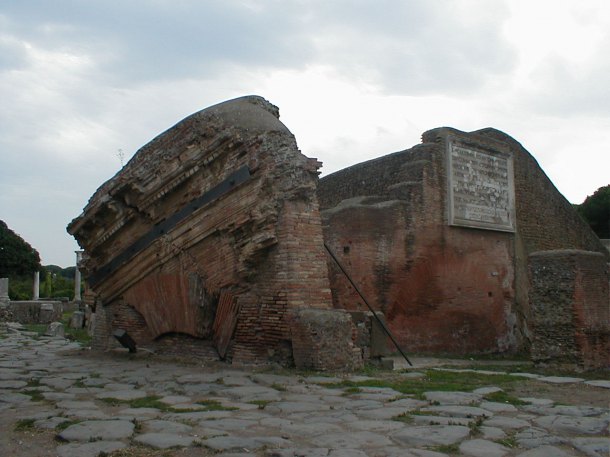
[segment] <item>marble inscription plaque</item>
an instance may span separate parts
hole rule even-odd
[[[498,152],[491,153],[449,142],[448,152],[449,206],[449,224],[454,225],[494,230],[514,232],[515,226],[513,162],[510,153]]]

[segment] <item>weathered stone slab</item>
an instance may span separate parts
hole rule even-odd
[[[187,447],[192,445],[196,438],[170,433],[146,433],[135,437],[133,441],[158,449],[165,449],[177,447]]]
[[[527,448],[535,448],[547,445],[561,444],[566,442],[565,438],[550,434],[549,432],[543,429],[535,428],[527,428],[529,429],[524,429],[515,434],[515,437],[520,447]]]
[[[532,425],[527,421],[522,419],[510,417],[502,416],[496,416],[489,419],[485,420],[484,424],[488,426],[496,427],[509,430],[529,427]]]
[[[120,449],[127,447],[127,444],[119,441],[98,441],[84,444],[80,443],[71,443],[66,445],[60,446],[56,449],[57,455],[60,457],[97,457],[102,454],[108,454]]]
[[[421,409],[421,411],[428,412],[441,416],[468,418],[485,417],[491,417],[494,415],[491,411],[477,407],[454,405],[442,405],[440,406],[433,406]]]
[[[182,423],[172,421],[162,420],[148,420],[143,423],[143,427],[145,431],[149,432],[158,433],[181,434],[187,434],[192,433],[193,427]]]
[[[46,336],[64,338],[65,336],[64,326],[62,323],[58,322],[51,322],[47,328],[45,334]],[[42,315],[42,311],[41,309],[41,313]]]
[[[576,435],[582,435],[599,434],[608,428],[608,420],[589,417],[583,417],[561,416],[554,415],[552,416],[544,416],[535,420],[536,424],[546,429],[559,434]]]
[[[529,450],[522,453],[518,454],[518,457],[569,457],[572,456],[561,449],[554,446],[548,445],[544,445]]]
[[[133,390],[112,391],[108,392],[101,392],[96,395],[96,398],[103,399],[114,399],[122,401],[126,401],[133,400],[146,397],[147,395],[146,391],[137,390],[133,389]]]
[[[593,438],[578,438],[571,440],[572,445],[577,449],[585,454],[590,457],[606,457],[610,455],[610,438],[606,437],[595,437]]]
[[[78,423],[67,428],[59,434],[60,438],[69,441],[87,441],[104,440],[108,441],[124,439],[129,437],[133,434],[134,426],[133,422],[122,420],[95,420]]]
[[[610,380],[593,380],[589,381],[585,381],[584,383],[591,386],[604,388],[606,389],[610,389]]]
[[[502,457],[506,455],[510,452],[510,449],[494,442],[482,439],[475,439],[462,442],[459,447],[460,452],[466,456],[479,457]]]
[[[539,381],[557,384],[579,383],[584,381],[584,379],[583,378],[571,377],[551,376],[547,376],[549,377],[542,377],[538,378]]]
[[[434,425],[432,426],[424,426],[408,427],[400,431],[391,434],[392,439],[404,445],[409,446],[448,445],[454,444],[468,437],[470,433],[470,428],[463,426],[452,426]]]
[[[353,449],[373,447],[380,447],[392,445],[392,442],[386,437],[384,433],[375,433],[368,431],[362,431],[355,434],[337,433],[333,433],[316,437],[316,444],[325,447],[336,449]]]

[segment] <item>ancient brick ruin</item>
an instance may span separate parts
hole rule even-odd
[[[299,348],[292,335],[296,327],[308,327],[307,316],[293,317],[293,312],[301,308],[346,314],[333,310],[316,191],[320,163],[301,154],[293,136],[279,120],[277,108],[259,97],[246,97],[217,105],[190,116],[143,147],[123,169],[96,192],[82,214],[68,226],[85,251],[83,270],[97,296],[94,346],[103,349],[112,344],[113,329],[125,329],[139,345],[168,338],[178,345],[192,345],[192,338],[213,342],[220,355],[236,362],[276,361],[290,364],[294,352],[305,353],[313,348]],[[342,338],[328,343],[342,355],[310,368],[345,368],[361,362],[351,340]],[[351,333],[350,320],[341,318],[336,321]]]
[[[497,130],[489,129],[467,133],[448,128],[440,128],[423,133],[422,145],[356,165],[322,178],[318,189],[325,239],[376,308],[385,314],[390,328],[400,343],[412,351],[462,354],[529,350],[538,319],[533,315],[540,295],[529,296],[528,255],[535,252],[562,249],[577,249],[596,252],[606,262],[610,259],[601,242],[556,189],[533,158],[517,141]],[[334,307],[345,309],[362,309],[362,302],[335,266],[329,262]],[[600,339],[595,351],[608,353],[608,322],[602,321],[598,329]],[[590,308],[608,309],[609,298],[603,291],[590,301]]]
[[[604,264],[610,257],[598,239],[553,186],[530,154],[517,141],[492,128],[470,133],[444,128],[427,131],[420,146],[359,164],[318,180],[319,161],[302,156],[291,133],[279,120],[278,108],[254,95],[219,104],[188,117],[143,147],[117,175],[101,186],[68,229],[85,251],[82,269],[96,298],[94,347],[104,350],[116,344],[112,335],[118,329],[126,330],[138,345],[153,344],[195,353],[202,347],[213,347],[220,357],[239,363],[276,362],[317,369],[349,369],[361,365],[367,357],[384,353],[385,341],[359,296],[325,251],[325,242],[344,265],[375,310],[382,312],[398,341],[410,351],[468,353],[528,350],[537,330],[539,292],[531,293],[528,256],[537,251],[576,249],[601,253]],[[596,343],[582,351],[608,351],[607,326],[598,328]],[[608,306],[608,290],[587,302],[587,309]],[[580,358],[579,365],[603,364],[599,358]]]

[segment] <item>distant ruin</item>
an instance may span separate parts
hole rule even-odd
[[[366,162],[318,179],[319,162],[300,153],[293,135],[279,120],[278,109],[260,97],[252,96],[224,102],[189,116],[139,150],[119,173],[99,188],[81,214],[68,227],[85,252],[80,267],[90,286],[84,302],[95,300],[94,348],[107,349],[117,344],[112,335],[117,329],[126,330],[138,345],[157,344],[183,353],[211,346],[221,358],[237,363],[278,363],[316,369],[352,369],[385,352],[386,344],[363,302],[325,251],[325,242],[340,259],[375,309],[382,312],[397,340],[411,351],[465,353],[530,350],[539,340],[532,335],[541,319],[531,292],[528,256],[540,251],[574,249],[600,253],[606,266],[610,256],[599,240],[552,185],[530,154],[517,141],[492,128],[470,133],[444,128],[424,132],[422,145]],[[588,300],[600,321],[586,331],[596,343],[583,348],[571,362],[586,368],[608,364],[608,290]],[[595,277],[607,278],[607,268]]]

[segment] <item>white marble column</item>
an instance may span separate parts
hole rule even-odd
[[[82,258],[82,251],[78,250],[79,251],[75,251],[76,255],[76,261],[75,278],[74,301],[81,301],[81,274],[79,268],[79,264]]]
[[[39,298],[40,284],[40,275],[39,271],[35,271],[37,272],[34,272],[33,283],[33,295],[32,299],[37,301],[40,297]]]

